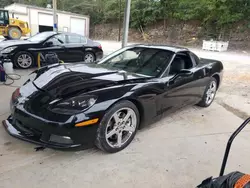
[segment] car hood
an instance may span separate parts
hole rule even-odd
[[[21,45],[26,44],[36,44],[34,43],[33,43],[27,40],[8,40],[0,42],[0,48],[5,48],[11,46]]]
[[[34,87],[31,89],[24,85],[21,89],[23,96],[28,96],[32,94],[35,90],[39,90],[48,93],[48,95],[54,98],[63,98],[80,94],[116,85],[125,84],[132,81],[135,82],[139,82],[144,81],[151,78],[143,75],[131,74],[119,71],[100,67],[100,65],[93,64],[89,65],[83,64],[65,64],[63,65],[54,65],[50,67],[46,67],[39,70],[35,72],[36,76],[32,83]],[[30,87],[32,85],[26,84]]]

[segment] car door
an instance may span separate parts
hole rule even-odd
[[[161,79],[161,81],[164,85],[164,92],[161,97],[162,103],[162,112],[165,113],[174,111],[187,105],[198,103],[201,98],[199,84],[198,86],[196,75],[196,64],[192,60],[188,52],[181,52],[183,53],[178,53],[174,56],[173,60],[168,67]]]
[[[49,49],[50,54],[52,52],[56,53],[59,59],[65,61],[65,60],[67,56],[65,54],[66,50],[65,52],[65,35],[63,34],[57,34],[59,35],[55,35],[50,38],[46,41],[45,40],[44,47],[44,48]]]
[[[65,46],[66,48],[67,61],[70,62],[78,62],[83,61],[84,53],[84,43],[81,42],[81,36],[76,34],[67,34],[67,42]]]
[[[209,84],[210,80],[209,72],[211,71],[212,67],[208,66],[205,65],[207,64],[202,64],[201,65],[200,60],[194,53],[190,52],[189,53],[189,54],[193,62],[195,62],[196,66],[194,68],[194,76],[196,80],[197,81],[195,81],[198,88],[196,91],[199,93],[195,93],[201,97],[203,97],[206,87]]]

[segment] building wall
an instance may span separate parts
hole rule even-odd
[[[15,13],[14,16],[14,18],[16,18],[23,21],[29,22],[28,16],[25,14]],[[12,17],[11,13],[10,15],[9,15],[11,19]]]
[[[6,7],[4,8],[10,11],[10,15],[11,17],[11,12],[14,12],[15,16],[16,17],[17,17],[21,20],[27,21],[31,29],[31,35],[32,35],[36,34],[39,30],[39,13],[52,15],[53,17],[53,13],[51,9],[43,8],[28,7],[24,5],[17,4],[13,4]],[[85,19],[85,36],[89,37],[89,17],[73,14],[62,12],[64,11],[59,11],[57,12],[58,22],[58,30],[61,31],[66,31],[66,27],[68,32],[72,31],[71,30],[70,25],[70,21],[71,17],[76,18]]]

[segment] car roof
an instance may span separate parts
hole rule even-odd
[[[126,46],[129,47],[138,47],[151,48],[158,49],[167,50],[175,53],[189,51],[189,49],[182,47],[167,45],[150,44],[133,44],[135,45]]]
[[[58,31],[57,34],[63,34],[74,35],[85,36],[77,33],[67,32],[62,31]]]
[[[50,33],[52,35],[58,34],[62,34],[75,35],[83,36],[83,35],[75,33],[68,32],[60,31],[57,32],[53,31],[45,31],[41,33]]]

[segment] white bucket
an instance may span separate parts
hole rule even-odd
[[[3,65],[4,71],[5,69],[6,74],[13,74],[13,63],[11,62],[4,62]]]

